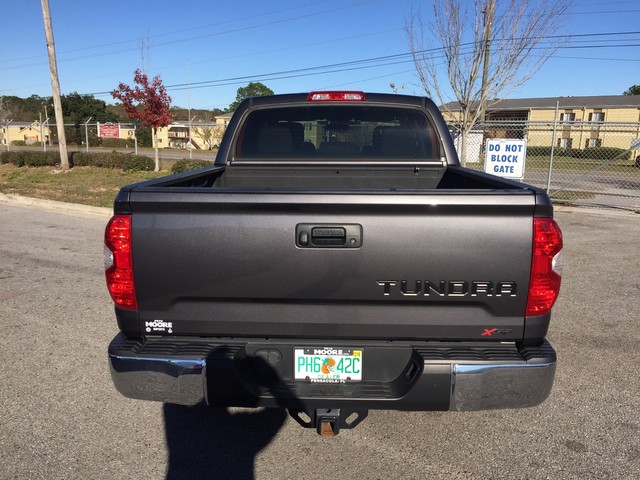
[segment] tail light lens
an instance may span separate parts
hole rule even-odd
[[[533,228],[533,250],[531,268],[531,274],[526,311],[526,316],[539,316],[549,313],[558,296],[561,282],[560,270],[561,258],[561,252],[563,245],[561,230],[556,222],[551,218],[535,218]]]
[[[116,215],[108,222],[105,232],[105,269],[107,286],[113,300],[119,308],[131,310],[138,310],[134,282],[131,249],[131,215]]]

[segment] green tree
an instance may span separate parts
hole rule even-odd
[[[625,95],[640,95],[640,85],[634,85],[630,87],[624,92],[622,93]]]
[[[227,112],[231,112],[235,111],[242,101],[249,97],[262,96],[274,95],[274,92],[269,88],[263,84],[259,82],[250,82],[246,87],[242,87],[237,90],[237,94],[236,99],[233,103],[228,106]]]
[[[92,123],[99,122],[110,122],[117,121],[117,116],[107,109],[107,104],[103,101],[95,98],[91,95],[82,95],[76,92],[69,93],[71,94],[61,96],[62,110],[65,123],[74,125],[65,127],[65,133],[68,143],[81,145],[85,140],[85,131],[82,125],[90,118]],[[89,138],[90,144],[96,144],[98,138]],[[93,137],[97,135],[91,135]]]
[[[144,147],[153,147],[153,136],[151,128],[141,123],[138,123],[136,131],[136,135],[138,142],[139,146]]]
[[[35,120],[39,120],[41,116],[44,121],[45,111],[53,116],[53,106],[51,97],[41,97],[36,94],[24,99],[16,96],[3,96],[5,109],[10,113],[9,117],[16,121],[27,122],[31,122]]]
[[[65,123],[76,123],[74,124],[84,123],[90,116],[93,122],[109,122],[117,121],[117,117],[111,112],[107,110],[107,104],[103,101],[95,98],[91,95],[82,95],[76,92],[64,95],[61,98],[63,113],[65,119]]]

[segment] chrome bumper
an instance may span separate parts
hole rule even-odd
[[[506,408],[517,408],[532,407],[540,404],[547,399],[551,391],[555,375],[556,363],[551,363],[513,365],[509,364],[475,365],[456,364],[452,365],[452,374],[453,378],[450,410],[463,411],[471,411]]]
[[[455,354],[413,353],[425,363],[409,387],[410,391],[402,396],[381,398],[357,396],[348,397],[337,395],[321,398],[280,398],[261,394],[259,389],[254,389],[237,369],[238,352],[243,352],[242,346],[225,347],[224,352],[213,361],[210,354],[173,353],[166,349],[162,354],[144,350],[138,342],[128,341],[120,333],[109,346],[109,357],[112,379],[117,390],[125,397],[186,405],[220,403],[209,398],[212,391],[233,391],[223,402],[229,406],[261,406],[300,407],[299,403],[340,407],[353,406],[372,408],[421,411],[434,410],[470,411],[494,409],[532,407],[540,404],[549,396],[554,380],[556,365],[555,353],[548,343],[533,349],[543,354],[521,353],[521,360],[460,360],[455,358]],[[224,365],[227,373],[221,375],[219,367]]]

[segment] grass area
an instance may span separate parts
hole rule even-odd
[[[1,164],[0,169],[0,192],[7,194],[14,194],[38,198],[103,207],[111,207],[118,191],[122,186],[166,175],[171,172],[124,172],[110,169],[91,167],[76,167],[68,171],[63,171],[50,167],[19,167],[9,164]]]

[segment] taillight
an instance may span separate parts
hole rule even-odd
[[[316,101],[314,102],[323,101],[365,101],[365,95],[363,92],[349,91],[330,91],[328,92],[311,92],[308,96],[307,101]]]
[[[560,270],[561,252],[563,245],[561,230],[556,222],[551,218],[535,218],[533,228],[533,248],[530,283],[526,311],[526,316],[538,316],[548,314],[558,297],[561,281]]]
[[[105,232],[105,269],[107,286],[113,300],[119,308],[131,310],[138,310],[134,283],[131,250],[131,215],[116,215],[108,222]]]

